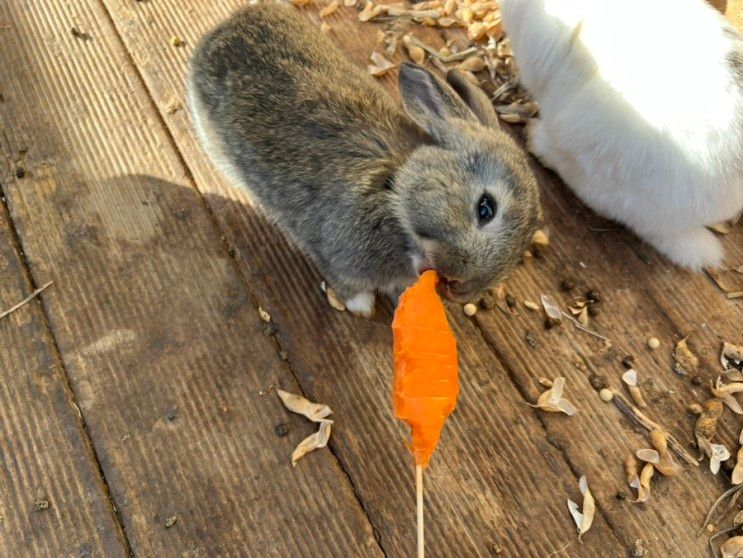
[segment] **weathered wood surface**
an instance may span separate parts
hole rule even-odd
[[[0,320],[0,556],[126,556],[125,542],[78,414],[38,300],[34,300]],[[24,271],[5,208],[0,205],[0,312],[15,305],[33,291]],[[55,291],[49,290],[42,295],[53,299]],[[4,171],[0,183],[7,179]]]
[[[379,392],[357,385],[360,377],[374,382],[388,362],[386,329],[326,312],[317,286],[319,279],[254,213],[235,203],[243,198],[216,179],[197,148],[186,113],[169,114],[169,104],[183,96],[177,78],[183,74],[187,57],[157,39],[173,29],[187,38],[187,50],[204,30],[241,4],[231,1],[204,9],[181,10],[175,3],[163,2],[143,8],[117,0],[106,3],[191,171],[224,228],[227,239],[237,247],[238,260],[261,302],[272,308],[280,326],[279,338],[306,390],[349,414],[352,428],[338,432],[334,442],[340,459],[345,462],[388,552],[410,551],[411,533],[386,533],[387,524],[399,521],[379,495],[404,465],[393,450],[391,470],[371,471],[363,455],[372,447],[385,448],[387,436],[395,434],[388,421],[378,421],[378,407],[387,412],[384,373]],[[478,319],[484,337],[507,369],[523,397],[536,398],[538,376],[568,375],[571,392],[583,409],[582,417],[567,421],[562,417],[543,418],[547,433],[536,431],[531,423],[520,436],[507,426],[516,418],[532,412],[516,405],[504,427],[488,428],[481,417],[503,412],[521,397],[511,390],[493,399],[485,390],[471,401],[477,420],[472,420],[460,409],[458,421],[480,427],[478,433],[458,433],[455,420],[450,430],[461,438],[440,450],[443,456],[450,447],[461,460],[461,447],[478,456],[478,448],[525,446],[524,436],[557,441],[573,471],[588,473],[605,514],[624,547],[632,548],[640,537],[650,552],[696,555],[704,549],[705,537],[696,533],[696,524],[722,485],[708,474],[690,471],[679,481],[660,483],[658,493],[669,495],[641,508],[615,499],[617,491],[625,488],[621,464],[627,452],[647,445],[611,407],[600,402],[587,381],[588,369],[609,377],[616,388],[621,370],[619,351],[605,352],[579,332],[543,331],[538,318],[522,311],[519,320],[492,313]],[[608,237],[589,232],[587,224],[594,220],[554,179],[542,173],[548,218],[556,243],[544,261],[532,261],[509,282],[522,287],[513,294],[537,299],[540,292],[555,292],[559,272],[572,268],[580,286],[597,286],[606,299],[598,324],[636,354],[643,379],[658,382],[657,418],[683,440],[690,439],[692,419],[683,413],[688,398],[670,398],[666,392],[691,386],[670,375],[669,349],[684,327],[673,319],[678,297],[699,302],[685,319],[697,322],[713,314],[719,321],[699,343],[707,343],[715,336],[733,335],[741,322],[735,303],[722,299],[705,278],[691,276],[671,267],[623,231]],[[327,19],[333,37],[359,65],[365,64],[375,42],[376,26],[356,24],[354,11],[345,9]],[[507,382],[502,365],[483,355],[487,350],[468,325],[464,323],[463,352],[479,356],[476,366],[463,368],[464,383],[473,374],[488,388]],[[466,494],[451,507],[437,509],[437,518],[445,515],[447,539],[433,543],[445,549],[449,539],[466,540],[451,534],[459,516],[476,513]],[[472,473],[483,495],[496,490],[486,482],[487,460],[474,457]],[[495,492],[494,498],[533,527],[523,507],[505,506],[513,492]],[[649,356],[643,348],[648,335],[657,335],[665,340],[664,350]],[[558,509],[562,502],[543,493],[545,503],[538,510]],[[525,451],[521,459],[541,475],[544,468]],[[451,485],[447,477],[439,486],[432,467],[432,495]],[[523,337],[530,329],[538,339],[538,349],[530,349]],[[693,504],[683,512],[673,510],[673,502],[690,498]],[[370,411],[358,409],[359,401],[375,396]],[[410,514],[412,499],[408,490],[401,504]],[[736,242],[732,236],[727,243],[734,259]],[[470,524],[462,533],[477,532],[478,524]],[[563,477],[561,491],[567,494],[569,485]],[[315,11],[309,8],[308,17],[317,22]],[[635,254],[654,261],[651,267]],[[326,333],[320,340],[313,333],[320,330]],[[383,82],[394,89],[391,77]],[[553,532],[547,527],[534,533]],[[486,526],[486,514],[478,519]]]
[[[278,356],[274,341],[263,333],[263,325],[244,282],[190,180],[100,2],[3,3],[0,9],[3,48],[0,54],[0,75],[5,76],[2,102],[4,190],[32,275],[38,281],[55,280],[44,306],[66,370],[134,553],[139,556],[208,555],[381,555],[370,526],[346,476],[330,452],[318,452],[294,470],[288,462],[293,447],[313,429],[302,417],[288,416],[274,394],[259,395],[272,384],[299,391],[288,368]],[[93,479],[77,480],[89,455],[74,438],[80,429],[62,419],[49,428],[62,448],[45,454],[29,445],[18,452],[10,476],[2,479],[25,497],[21,517],[30,516],[23,526],[14,514],[9,548],[22,548],[18,534],[67,525],[61,521],[64,487],[48,486],[40,480],[41,471],[59,469],[50,484],[69,469],[69,507],[83,488],[97,487]],[[37,374],[38,391],[48,384],[49,395],[68,403],[64,393],[52,392],[54,358],[44,355],[42,341],[24,347],[20,321],[31,309],[0,325],[16,346],[2,358],[12,358],[15,367]],[[91,540],[97,555],[115,555],[99,550],[106,544],[114,550],[115,530],[93,496],[75,511],[76,528],[46,540],[48,555],[66,554],[70,540],[102,524],[103,532]],[[27,426],[33,432],[44,423],[34,413],[52,413],[42,405],[21,416],[22,409],[12,409],[13,431]],[[53,504],[44,514],[34,514],[33,499],[47,495]],[[27,173],[20,180],[10,177],[15,160],[22,158]],[[278,439],[273,427],[287,421],[291,435]],[[66,464],[49,462],[53,456],[69,456]],[[72,26],[89,38],[72,35]],[[2,506],[19,503],[16,496]]]
[[[103,0],[70,7],[53,3],[28,11],[4,7],[14,47],[0,53],[0,76],[14,69],[19,85],[0,108],[10,124],[5,156],[15,163],[28,143],[28,177],[6,183],[10,208],[35,278],[64,278],[47,305],[49,320],[135,554],[204,553],[378,554],[381,548],[390,556],[412,556],[415,541],[412,471],[404,445],[405,429],[392,419],[389,402],[390,344],[388,307],[372,322],[331,311],[323,300],[316,272],[250,206],[247,196],[229,187],[215,173],[198,148],[183,103],[183,77],[188,57],[200,34],[244,3],[234,0],[203,2]],[[462,397],[427,475],[428,545],[431,556],[472,555],[548,556],[576,539],[564,498],[579,499],[577,476],[586,474],[599,506],[593,530],[559,554],[572,556],[625,555],[640,538],[651,556],[702,556],[707,538],[696,531],[708,507],[726,485],[702,466],[656,483],[650,503],[639,506],[614,496],[626,488],[621,464],[628,453],[648,445],[645,437],[614,408],[600,401],[587,380],[595,372],[619,390],[623,349],[633,354],[651,406],[648,413],[684,443],[691,441],[694,419],[683,410],[688,402],[705,400],[707,391],[670,372],[670,352],[676,340],[694,330],[690,343],[703,358],[703,378],[715,377],[720,339],[743,341],[741,302],[726,300],[707,279],[670,266],[626,231],[595,233],[587,227],[602,224],[549,173],[540,170],[546,218],[553,239],[543,258],[528,260],[507,283],[518,301],[549,293],[562,302],[571,298],[558,287],[568,276],[576,282],[575,296],[595,287],[602,295],[601,312],[590,325],[614,341],[611,349],[569,324],[546,331],[539,316],[521,307],[516,317],[493,310],[467,320],[455,306],[451,314],[461,347]],[[329,451],[313,454],[292,471],[285,461],[292,446],[312,428],[256,392],[274,382],[296,391],[295,377],[308,395],[331,405],[337,419]],[[345,7],[328,19],[332,36],[357,64],[365,65],[376,41],[377,26],[357,23],[354,10]],[[538,377],[567,376],[567,395],[582,411],[575,417],[545,415],[526,406],[542,389]],[[743,264],[743,227],[725,238],[729,264]],[[274,340],[263,336],[254,303],[268,309],[278,327]],[[741,422],[727,414],[721,436],[732,450]],[[273,424],[289,420],[291,439],[274,437]],[[730,0],[725,5],[734,22],[743,0]],[[87,42],[68,35],[72,24],[92,37]],[[645,347],[651,334],[664,342],[655,353]],[[317,5],[304,11],[318,25]],[[425,31],[426,41],[440,41],[436,30]],[[174,514],[179,522],[165,530],[164,521]],[[173,35],[186,40],[178,49],[169,42]],[[279,360],[277,347],[288,355],[288,368]],[[393,75],[382,81],[394,93]]]

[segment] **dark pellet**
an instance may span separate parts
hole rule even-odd
[[[600,297],[598,293],[595,289],[590,289],[586,294],[586,298],[591,301],[594,302],[600,302]]]
[[[556,326],[560,324],[560,322],[550,317],[547,317],[544,322],[544,325],[545,329],[551,329]]]
[[[15,175],[17,179],[21,179],[25,176],[26,172],[24,168],[25,167],[19,166],[15,168]]]
[[[512,308],[516,306],[517,303],[515,298],[512,295],[508,294],[505,297],[505,301],[508,306]]]
[[[589,382],[594,389],[598,391],[607,387],[607,383],[605,378],[596,374],[592,374],[589,378]]]
[[[575,286],[574,282],[571,280],[566,279],[561,282],[560,286],[562,290],[568,292],[573,290]]]
[[[691,382],[693,385],[698,386],[702,385],[704,383],[704,379],[700,376],[696,376],[692,378]]]
[[[622,501],[627,499],[627,495],[625,491],[624,490],[620,490],[615,494],[615,498],[618,500]]]
[[[634,365],[635,358],[631,355],[626,355],[622,361],[623,366],[628,369],[632,368]]]
[[[289,431],[288,426],[286,423],[281,423],[277,425],[276,425],[274,430],[276,435],[277,436],[281,438],[282,438],[288,435]]]
[[[486,294],[480,299],[479,303],[480,307],[487,310],[492,309],[495,305],[495,299],[491,294]]]

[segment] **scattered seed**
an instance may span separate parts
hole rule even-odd
[[[652,350],[654,350],[660,347],[660,341],[658,338],[652,337],[648,339],[647,343],[648,347]]]
[[[704,383],[704,379],[700,376],[694,376],[691,381],[691,383],[695,386],[699,386],[703,384]]]
[[[591,301],[594,302],[600,302],[600,297],[598,292],[594,289],[590,289],[586,294],[586,298]]]
[[[465,315],[470,317],[475,315],[477,311],[477,307],[476,305],[471,303],[466,303],[463,308],[463,311]]]
[[[534,302],[529,300],[525,300],[523,304],[527,309],[535,311],[539,310],[539,305]]]
[[[180,37],[176,36],[172,36],[170,40],[171,45],[175,47],[179,47],[183,44],[183,40]]]
[[[619,490],[615,495],[615,497],[616,499],[621,501],[626,500],[627,496],[626,492],[623,490]]]
[[[602,388],[599,392],[600,399],[605,402],[610,402],[613,398],[613,393],[610,389],[606,388]]]
[[[271,315],[259,306],[258,309],[259,315],[262,321],[266,322],[267,323],[271,321]]]
[[[15,171],[15,175],[17,179],[21,179],[25,176],[26,172],[24,167],[20,165],[16,167]]]
[[[515,298],[512,295],[508,294],[505,297],[505,301],[508,307],[513,308],[515,307],[517,303]]]
[[[170,528],[174,525],[175,525],[177,521],[177,517],[174,515],[167,518],[164,523],[165,528]]]
[[[549,379],[544,377],[539,377],[538,382],[543,386],[549,388],[553,386],[553,381]]]

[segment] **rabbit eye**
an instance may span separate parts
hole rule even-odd
[[[476,208],[478,221],[481,226],[490,222],[496,216],[497,205],[494,199],[488,193],[483,194],[478,203]]]

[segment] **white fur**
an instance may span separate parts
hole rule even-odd
[[[366,318],[370,318],[374,315],[375,307],[375,300],[376,298],[374,292],[362,292],[345,301],[346,309],[352,314]]]
[[[527,126],[528,148],[547,166],[554,168],[582,200],[599,213],[624,223],[674,262],[696,270],[719,263],[724,255],[720,242],[704,226],[732,218],[743,206],[743,83],[737,82],[727,57],[735,45],[731,33],[724,33],[725,20],[702,0],[501,0],[502,19],[511,41],[522,82],[540,105],[540,118]]]

